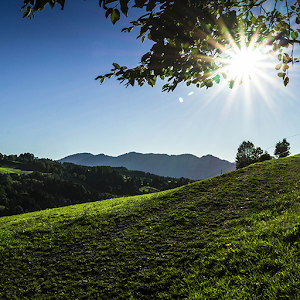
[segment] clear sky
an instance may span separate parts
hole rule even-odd
[[[0,20],[0,152],[4,154],[18,154],[30,151],[39,157],[58,159],[71,154],[82,152],[99,153],[114,156],[129,152],[179,154],[190,153],[200,157],[209,154],[234,162],[238,145],[247,139],[273,155],[275,144],[284,138],[294,136],[289,139],[292,154],[300,153],[300,114],[300,64],[294,66],[290,72],[290,84],[285,88],[273,69],[263,71],[265,75],[251,81],[250,85],[244,84],[232,90],[222,84],[209,89],[198,89],[193,86],[180,85],[173,93],[161,92],[162,81],[153,88],[149,86],[125,88],[112,78],[101,85],[93,79],[98,75],[102,75],[110,71],[113,61],[133,68],[152,45],[148,42],[143,43],[136,39],[136,33],[120,33],[121,28],[128,26],[128,19],[124,18],[114,26],[104,16],[104,11],[100,9],[96,0],[68,0],[62,12],[58,4],[52,11],[48,6],[43,12],[37,12],[33,19],[23,19],[20,10],[23,0],[1,2]]]

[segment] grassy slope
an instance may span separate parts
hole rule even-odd
[[[24,167],[24,164],[17,162],[5,162],[4,165],[1,161],[0,172],[0,173],[5,174],[9,173],[24,174],[28,174],[34,172],[30,170],[26,170],[26,167]]]
[[[243,169],[172,190],[148,195],[116,199],[0,218],[0,299],[281,299],[296,299],[295,295],[300,294],[300,203],[300,155],[292,157],[255,164]]]

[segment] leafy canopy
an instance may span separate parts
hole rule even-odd
[[[137,84],[141,86],[146,83],[154,87],[158,78],[168,81],[163,87],[163,91],[173,91],[179,83],[184,82],[188,85],[194,84],[198,87],[212,87],[214,83],[218,84],[222,78],[227,80],[231,89],[236,82],[240,83],[241,79],[235,75],[231,75],[227,67],[232,59],[232,55],[228,55],[228,50],[232,49],[236,53],[243,47],[252,51],[270,45],[270,53],[278,57],[279,62],[275,67],[285,86],[289,83],[288,69],[291,64],[299,61],[293,57],[294,43],[300,43],[299,36],[300,13],[299,0],[286,1],[253,0],[133,0],[99,0],[99,6],[105,10],[105,16],[114,24],[120,19],[121,14],[127,17],[129,9],[133,7],[141,9],[141,16],[121,31],[129,32],[134,28],[138,28],[141,41],[148,39],[153,42],[151,49],[143,55],[139,64],[134,69],[114,63],[110,73],[96,77],[101,83],[107,78],[114,76],[127,86]],[[53,8],[57,2],[64,9],[65,0],[24,0],[24,12],[23,17],[32,17],[37,10],[42,10],[47,3]]]
[[[261,162],[263,161],[272,159],[272,158],[268,153],[267,151],[263,152],[263,150],[259,147],[255,148],[254,144],[252,142],[248,141],[243,141],[239,146],[237,151],[236,158],[236,169],[239,169],[247,166],[256,162]]]
[[[278,157],[278,158],[285,157],[289,156],[290,154],[290,143],[285,139],[284,138],[282,142],[278,142],[275,147],[274,155]]]

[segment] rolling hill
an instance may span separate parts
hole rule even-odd
[[[300,155],[292,157],[258,163],[229,173],[174,189],[152,194],[113,199],[0,218],[0,299],[191,299],[298,299],[300,290]]]
[[[87,166],[100,166],[125,167],[130,170],[136,170],[156,174],[162,176],[166,176],[178,178],[182,177],[197,180],[205,179],[223,173],[235,170],[235,163],[231,163],[225,160],[220,159],[211,155],[207,155],[200,158],[190,154],[175,155],[159,154],[146,154],[131,152],[115,157],[102,154],[95,155],[88,153],[80,153],[68,156],[59,160],[59,162],[67,162]]]
[[[92,167],[82,166],[70,163],[61,163],[47,159],[34,159],[32,154],[32,160],[23,160],[21,154],[20,157],[15,156],[14,160],[0,159],[0,217],[27,212],[31,212],[43,209],[60,207],[70,205],[120,197],[136,195],[166,190],[184,185],[193,182],[193,180],[182,178],[178,179],[169,177],[164,177],[140,171],[130,171],[123,167],[116,168],[105,166]]]

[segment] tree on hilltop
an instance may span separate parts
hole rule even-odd
[[[260,156],[259,161],[262,162],[268,160],[270,160],[274,158],[266,151]]]
[[[238,148],[237,154],[236,157],[236,169],[239,169],[249,165],[254,162],[254,153],[256,149],[255,148],[253,143],[249,141],[243,141]]]
[[[248,141],[243,141],[238,148],[237,154],[236,157],[236,169],[239,169],[247,166],[253,163],[257,162],[261,162],[263,161],[272,159],[272,155],[271,157],[266,151],[264,153],[263,150],[259,147],[255,148],[254,144],[252,142]]]
[[[147,39],[153,42],[151,49],[143,55],[139,64],[134,69],[114,63],[110,73],[96,77],[101,83],[107,78],[114,76],[127,86],[137,84],[141,86],[146,83],[152,86],[156,84],[157,79],[167,79],[167,83],[162,87],[163,91],[173,91],[179,83],[194,84],[198,87],[204,87],[209,88],[223,80],[227,80],[231,89],[236,81],[240,82],[240,78],[230,74],[227,68],[236,54],[243,47],[252,51],[268,44],[272,49],[271,53],[278,58],[279,62],[275,67],[285,86],[289,83],[288,69],[290,65],[298,61],[293,55],[294,45],[299,43],[300,1],[290,2],[284,1],[248,0],[135,0],[99,0],[99,7],[105,10],[105,15],[114,25],[120,18],[122,13],[125,17],[132,8],[139,8],[142,16],[131,22],[130,26],[121,31],[128,32],[135,28],[140,29],[137,37],[143,41]],[[52,9],[57,2],[63,10],[66,0],[24,0],[24,12],[23,17],[32,17],[37,10],[42,10],[47,3]],[[226,53],[231,49],[231,54]]]
[[[284,138],[282,142],[278,142],[275,147],[274,155],[278,157],[277,158],[285,157],[289,155],[290,155],[290,143],[285,140]]]

